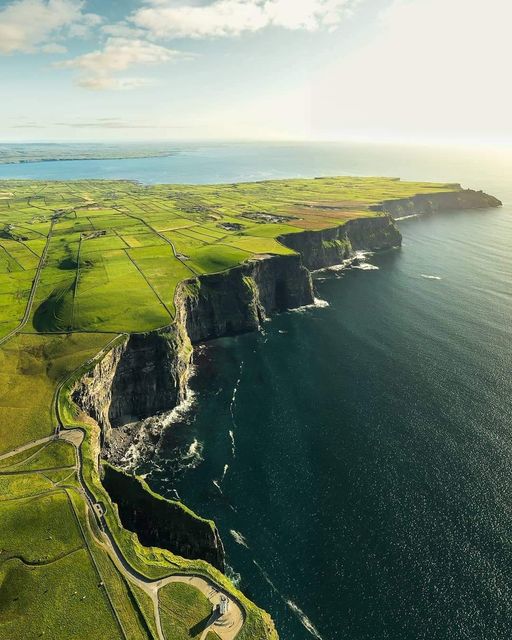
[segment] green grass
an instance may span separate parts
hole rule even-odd
[[[76,455],[74,446],[68,442],[60,440],[58,441],[52,441],[37,450],[37,452],[17,463],[11,464],[8,468],[2,467],[5,471],[14,472],[47,469],[55,469],[65,467],[74,467]]]
[[[459,189],[457,185],[404,182],[389,178],[334,177],[314,180],[280,180],[232,185],[162,185],[144,186],[129,182],[87,181],[42,183],[26,181],[0,181],[0,229],[5,237],[0,238],[0,337],[16,326],[23,314],[37,263],[43,249],[53,212],[60,211],[36,293],[29,330],[36,332],[90,331],[125,332],[144,331],[164,326],[174,314],[174,293],[178,284],[195,273],[205,274],[223,271],[243,262],[258,254],[283,254],[291,252],[276,239],[286,234],[341,225],[354,218],[380,215],[369,208],[383,200]],[[176,258],[166,240],[172,242],[180,256]]]
[[[52,434],[56,425],[53,413],[53,396],[59,383],[82,363],[99,351],[111,337],[99,334],[75,334],[61,336],[19,335],[0,348],[0,454],[7,452],[19,446]]]
[[[171,583],[164,586],[159,592],[159,604],[162,617],[162,626],[166,640],[197,640],[201,637],[205,624],[212,612],[212,607],[207,598],[196,589],[186,584],[178,583]]]
[[[1,558],[4,562],[8,557],[18,557],[26,563],[37,564],[42,564],[50,562],[82,546],[82,538],[70,506],[67,494],[63,490],[19,500],[0,500],[0,547],[3,551]]]
[[[206,274],[224,271],[240,264],[253,256],[249,251],[245,251],[234,246],[230,246],[226,244],[215,244],[192,250],[188,254],[190,260],[189,264],[197,274]]]
[[[85,637],[89,640],[112,640],[123,637],[111,613],[97,575],[86,550],[82,548],[77,551],[50,564],[39,566],[27,566],[18,558],[0,563],[0,639],[7,640],[18,638],[25,640],[33,640],[41,638],[50,638],[54,640],[81,640]]]

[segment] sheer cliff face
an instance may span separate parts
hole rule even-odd
[[[167,549],[175,554],[188,559],[203,559],[221,571],[225,571],[224,550],[218,531],[213,523],[195,515],[179,503],[162,498],[152,493],[146,485],[138,479],[115,469],[105,464],[103,483],[113,502],[117,504],[120,519],[125,528],[136,533],[144,546],[154,546]]]
[[[130,336],[116,346],[89,372],[77,383],[73,396],[78,405],[99,423],[103,430],[104,437],[108,439],[112,428],[135,422],[162,412],[171,410],[185,398],[188,370],[192,354],[191,345],[185,333],[177,326],[164,331]]]
[[[313,287],[309,271],[302,265],[300,256],[264,256],[222,273],[205,276],[188,281],[181,286],[177,294],[178,322],[182,323],[193,343],[227,335],[257,330],[265,318],[276,312],[292,309],[313,303],[314,299]]]
[[[388,249],[400,246],[402,239],[399,231],[390,216],[384,216],[355,219],[340,227],[318,231],[310,231],[287,235],[281,238],[282,243],[300,253],[304,265],[309,270],[313,271],[339,264],[354,255],[354,251],[363,250],[373,251]]]

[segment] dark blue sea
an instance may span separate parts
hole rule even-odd
[[[148,182],[207,182],[332,174],[393,175],[405,178],[456,181],[491,192],[506,203],[501,209],[447,213],[401,221],[403,248],[367,258],[373,269],[356,269],[323,276],[315,285],[323,306],[279,315],[265,325],[263,332],[219,340],[198,349],[193,406],[165,431],[158,456],[139,468],[153,488],[170,497],[177,495],[196,511],[217,521],[226,547],[230,572],[247,595],[272,614],[283,640],[507,640],[512,637],[512,157],[511,151],[425,149],[339,145],[211,145],[163,159],[70,162],[0,167],[0,176],[54,178],[103,177],[135,178]]]

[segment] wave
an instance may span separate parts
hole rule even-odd
[[[326,278],[318,277],[322,274],[337,274],[351,268],[366,270],[378,270],[378,267],[367,262],[368,258],[374,255],[374,253],[370,251],[364,251],[360,250],[355,252],[352,256],[342,261],[341,263],[320,269],[312,272],[315,279],[321,281],[326,280]]]
[[[202,455],[204,448],[204,444],[195,438],[189,446],[187,450],[182,454],[179,460],[179,469],[192,469],[197,467],[204,459]]]
[[[289,607],[296,615],[302,624],[307,630],[310,634],[318,640],[323,640],[316,628],[311,621],[306,615],[294,602],[290,600],[286,600],[286,603]]]
[[[325,308],[330,306],[329,302],[318,298],[314,298],[314,302],[312,304],[306,305],[293,309],[289,310],[290,313],[303,313],[311,309],[318,308]]]
[[[421,274],[421,277],[425,279],[436,280],[441,280],[443,279],[439,276],[423,274]]]
[[[230,532],[235,541],[238,544],[245,547],[245,548],[249,549],[248,543],[247,542],[244,536],[239,532],[235,530],[231,529]]]
[[[157,419],[161,427],[165,428],[177,422],[179,422],[186,418],[189,411],[194,407],[196,400],[196,395],[192,390],[187,388],[186,399],[169,412],[163,414]]]
[[[236,456],[236,446],[235,442],[234,431],[233,430],[229,430],[229,434],[231,442],[231,449],[233,458],[237,457]]]
[[[395,221],[400,221],[418,217],[421,215],[419,214],[411,214],[404,216],[395,218]]]
[[[226,564],[226,569],[225,573],[226,575],[235,586],[235,587],[239,587],[239,586],[241,582],[241,574],[235,571],[230,565]]]
[[[236,428],[237,426],[235,418],[236,397],[237,395],[241,380],[243,371],[244,362],[242,361],[240,365],[239,372],[239,376],[235,384],[229,408],[233,427]]]
[[[299,608],[297,604],[287,598],[281,593],[265,571],[254,558],[253,562],[260,572],[266,581],[295,615],[310,634],[317,640],[323,640],[322,637],[312,622],[303,611]]]

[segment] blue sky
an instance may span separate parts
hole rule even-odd
[[[0,104],[0,140],[43,140],[304,139],[336,140],[347,139],[506,144],[512,144],[512,91],[509,85],[509,65],[512,58],[512,6],[507,0],[354,0],[0,0],[0,77],[3,89]]]

